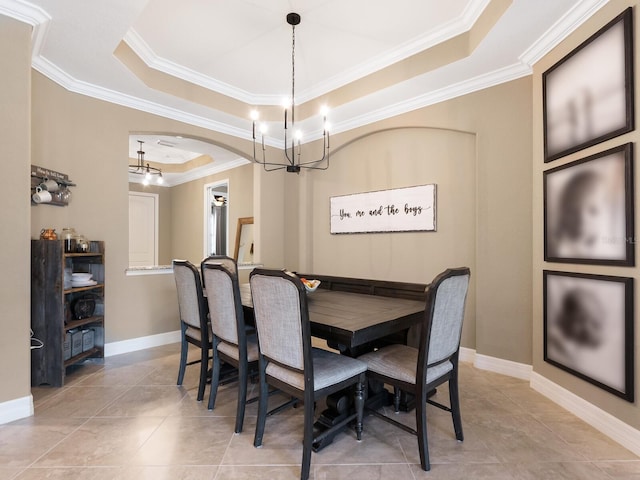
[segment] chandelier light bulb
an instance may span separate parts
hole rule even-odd
[[[330,121],[329,123],[328,121],[324,123],[324,131],[330,131],[331,126]]]
[[[260,132],[262,135],[266,135],[268,131],[268,127],[266,123],[264,122],[260,124]]]
[[[149,184],[149,179],[146,178],[146,175],[144,179],[143,179],[142,183],[144,186],[148,186]]]
[[[254,109],[253,109],[250,114],[250,117],[252,121],[257,121],[259,118],[259,114],[258,110]]]
[[[320,112],[321,116],[325,117],[327,116],[329,112],[329,108],[327,105],[323,105],[320,110]]]
[[[162,175],[158,175],[160,176],[157,179],[157,183],[158,185],[162,185],[164,183],[164,179],[163,179]]]
[[[302,136],[302,131],[298,129],[295,133],[295,139],[299,141],[301,140],[303,135]]]

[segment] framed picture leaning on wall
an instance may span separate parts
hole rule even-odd
[[[632,8],[630,7],[545,72],[542,77],[543,87],[544,160],[548,162],[630,131],[634,129],[633,31]]]
[[[543,172],[544,186],[544,259],[549,262],[576,263],[627,266],[635,266],[633,158],[632,144],[628,143]]]
[[[545,361],[630,402],[634,402],[634,371],[633,278],[550,271],[544,270],[543,275],[544,317],[544,357]]]

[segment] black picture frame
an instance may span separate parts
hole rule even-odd
[[[543,270],[544,320],[544,361],[630,402],[634,402],[634,321],[633,278]]]
[[[603,265],[635,266],[635,225],[633,144],[627,143],[543,172],[544,212],[544,259],[548,262],[577,263]]]
[[[633,23],[632,6],[623,12],[542,74],[543,102],[544,159],[546,163],[620,135],[634,129],[634,80]]]

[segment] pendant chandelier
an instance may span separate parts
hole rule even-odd
[[[301,148],[302,131],[295,128],[295,28],[301,21],[300,15],[296,13],[289,13],[286,17],[287,23],[292,26],[292,52],[291,56],[292,72],[291,98],[287,100],[284,112],[284,158],[280,161],[270,161],[266,160],[265,137],[267,130],[266,124],[262,123],[257,129],[257,123],[259,115],[257,110],[253,110],[251,114],[252,124],[253,152],[253,160],[257,163],[263,165],[266,171],[273,171],[283,169],[292,173],[299,173],[302,168],[321,170],[326,170],[329,166],[329,130],[327,120],[327,109],[323,107],[321,114],[323,118],[323,147],[322,156],[316,160],[302,161]],[[261,137],[259,148],[257,145],[256,132],[258,128]],[[260,160],[256,154],[258,148],[262,151]],[[289,124],[288,122],[289,106],[291,110]]]
[[[139,146],[137,153],[137,164],[128,166],[128,174],[139,175],[143,176],[142,184],[146,186],[150,184],[154,176],[156,177],[156,183],[161,186],[164,182],[161,169],[150,166],[148,161],[145,166],[144,155],[145,153],[142,149],[143,141],[138,140]]]

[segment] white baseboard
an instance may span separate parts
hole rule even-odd
[[[472,363],[473,363],[475,359],[476,353],[475,349],[472,349],[464,347],[460,347],[459,354],[459,361],[463,362]]]
[[[32,416],[34,413],[33,398],[31,394],[27,396],[0,403],[0,424],[8,423],[13,421]]]
[[[180,342],[181,338],[181,332],[177,329],[176,331],[136,338],[115,342],[105,344],[105,357],[122,354],[154,347]]]
[[[584,421],[640,457],[640,431],[634,428],[594,405],[537,373],[533,372],[531,376],[530,386],[532,388],[580,418]]]
[[[512,361],[475,353],[474,367],[494,372],[525,380],[529,380],[532,372],[532,366]]]
[[[473,349],[462,347],[461,346],[459,356],[460,361],[472,363],[477,368],[525,380],[529,380],[533,368],[529,365],[480,354]]]

